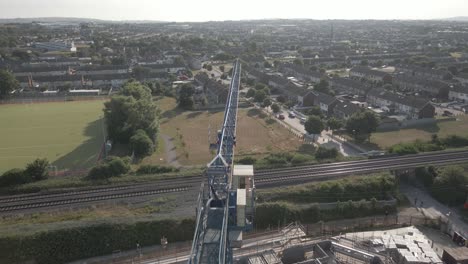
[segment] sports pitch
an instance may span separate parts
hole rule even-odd
[[[58,102],[50,103],[24,104],[0,105],[0,173],[13,168],[21,168],[36,158],[47,158],[58,170],[69,169],[76,170],[88,168],[94,165],[98,157],[103,138],[103,100],[95,101]]]

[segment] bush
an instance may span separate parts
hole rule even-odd
[[[139,129],[136,132],[130,139],[130,144],[132,149],[133,149],[135,156],[139,157],[139,158],[147,156],[149,156],[153,153],[154,149],[153,141],[150,138],[144,130]]]
[[[27,165],[25,170],[24,173],[34,181],[38,181],[40,180],[47,179],[49,175],[48,173],[48,169],[49,163],[47,159],[37,159],[32,162],[28,164]]]
[[[463,147],[468,146],[468,138],[455,135],[451,135],[446,138],[440,140],[442,145],[443,144],[446,145],[448,147],[454,147],[452,148]]]
[[[306,223],[312,223],[320,220],[327,221],[346,218],[350,218],[363,217],[372,215],[396,212],[396,206],[390,206],[376,207],[375,203],[366,201],[349,201],[345,202],[338,202],[335,208],[328,210],[320,210],[318,205],[314,204],[304,207],[299,207],[294,204],[283,202],[277,202],[261,203],[256,206],[256,215],[255,224],[257,228],[264,228],[281,225],[285,225],[294,221],[298,221]]]
[[[2,174],[0,178],[0,187],[4,187],[21,184],[27,183],[31,181],[32,181],[31,177],[25,174],[24,170],[16,168],[8,171]]]
[[[88,174],[88,179],[94,180],[105,179],[112,177],[119,176],[127,173],[131,170],[130,163],[130,158],[126,157],[127,158],[113,157],[109,157],[103,163],[96,166],[91,169]]]
[[[258,197],[259,201],[285,201],[293,203],[324,203],[350,200],[357,201],[363,199],[369,200],[373,198],[382,199],[386,199],[390,196],[395,196],[399,185],[393,176],[386,174],[379,174],[363,177],[342,179],[317,183],[304,184],[299,186],[285,187],[259,192]]]
[[[16,236],[0,238],[0,258],[2,263],[20,263],[32,261],[32,263],[45,264],[67,263],[75,260],[97,256],[111,254],[117,250],[126,250],[135,249],[137,242],[142,247],[159,244],[161,237],[165,236],[169,243],[192,240],[195,224],[194,219],[176,220],[171,220],[159,220],[144,222],[140,222],[129,224],[119,224],[107,223],[96,225],[56,230],[54,231],[42,232],[27,236],[16,235]]]
[[[338,157],[339,153],[337,149],[335,148],[327,149],[329,148],[322,147],[320,145],[315,154],[315,158],[318,160],[323,159],[334,159]]]
[[[173,172],[177,172],[180,170],[179,169],[172,167],[167,166],[151,165],[141,165],[136,172],[137,175],[153,174],[166,173]]]
[[[297,153],[292,157],[291,162],[292,165],[298,165],[310,162],[313,160],[313,157],[308,155],[302,154]]]

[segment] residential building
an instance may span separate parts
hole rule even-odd
[[[382,88],[376,88],[370,90],[367,96],[367,102],[371,105],[375,107],[379,107],[386,112],[390,114],[399,114],[406,115],[408,119],[434,118],[435,112],[435,107],[431,104],[430,100],[419,97],[414,97],[406,96],[390,92]]]
[[[338,101],[333,110],[333,115],[338,118],[341,119],[345,120],[352,116],[352,115],[361,111],[365,108],[363,108],[349,101]]]
[[[334,107],[335,107],[338,102],[338,100],[334,97],[330,95],[316,91],[311,91],[305,92],[302,96],[298,96],[298,98],[299,104],[305,107],[319,106],[322,112],[326,114],[327,115],[331,115],[333,112]]]
[[[468,102],[468,86],[464,86],[458,85],[451,88],[448,96],[450,100],[462,101],[463,102]]]
[[[349,76],[354,78],[361,79],[363,78],[368,80],[372,82],[391,82],[391,75],[385,72],[374,70],[368,67],[358,66],[352,68],[349,73]]]
[[[410,76],[402,74],[397,74],[393,79],[393,84],[398,85],[400,89],[404,89],[411,90],[417,92],[425,92],[430,94],[435,95],[439,94],[441,90],[449,88],[449,84],[445,82],[438,80],[429,80]]]
[[[37,42],[33,43],[33,45],[35,48],[42,49],[49,51],[63,51],[76,52],[76,47],[74,44],[74,42],[62,42],[56,41],[58,42]]]
[[[358,95],[366,95],[370,88],[371,87],[367,84],[360,81],[349,78],[334,78],[330,80],[330,85],[335,91],[353,94]]]

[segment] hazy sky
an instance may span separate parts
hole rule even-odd
[[[468,16],[468,0],[327,0],[247,0],[225,1],[203,0],[0,0],[0,18],[33,17],[80,17],[119,20],[150,20],[183,21],[232,20],[272,18],[301,18],[324,19],[422,19],[441,18],[459,16]]]

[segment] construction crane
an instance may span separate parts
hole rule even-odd
[[[249,165],[233,165],[234,153],[236,142],[236,130],[238,106],[238,99],[241,75],[241,64],[237,59],[233,65],[231,81],[221,130],[218,131],[216,156],[207,166],[206,173],[208,180],[208,185],[202,185],[198,201],[196,226],[191,253],[188,263],[192,264],[207,263],[232,263],[233,259],[232,248],[240,245],[242,241],[242,232],[252,229],[255,188],[253,178],[253,167]]]

